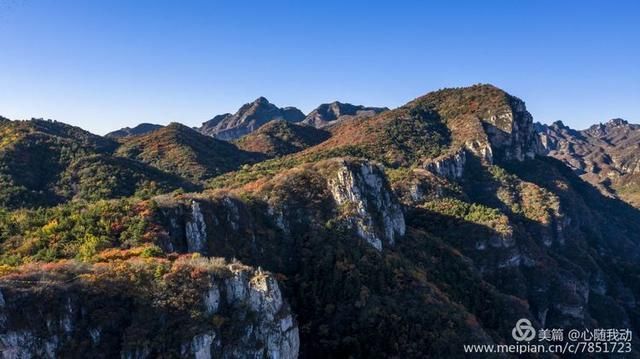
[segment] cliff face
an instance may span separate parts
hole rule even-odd
[[[522,161],[526,159],[532,159],[536,154],[540,154],[540,148],[536,134],[533,125],[533,119],[531,115],[526,109],[524,102],[517,98],[507,95],[507,109],[482,118],[483,124],[488,135],[493,152],[499,159]]]
[[[187,243],[199,241],[200,233],[187,230],[191,226],[207,229],[208,255],[243,254],[256,263],[289,274],[301,269],[300,257],[308,248],[306,233],[335,233],[327,228],[335,228],[345,234],[344,243],[355,248],[372,250],[385,258],[398,252],[428,267],[434,265],[411,251],[421,252],[425,242],[420,241],[421,236],[437,236],[469,260],[479,283],[489,283],[502,293],[526,300],[530,307],[523,309],[512,303],[507,307],[517,308],[515,316],[525,316],[536,321],[536,325],[553,327],[592,326],[607,319],[607,308],[613,308],[616,322],[629,326],[636,297],[620,274],[608,267],[607,260],[588,250],[584,226],[595,220],[582,197],[592,195],[575,186],[554,165],[535,160],[524,162],[514,161],[510,172],[481,161],[473,161],[466,165],[463,178],[443,172],[433,175],[428,170],[416,169],[394,180],[392,192],[383,168],[366,161],[347,159],[334,159],[292,169],[277,176],[252,192],[251,201],[227,196],[194,199],[199,205],[185,203],[161,207],[165,217],[177,219],[169,232],[173,240],[180,238]],[[598,244],[604,252],[615,251],[624,243],[603,241]],[[639,254],[636,244],[624,255],[633,258]],[[406,206],[403,210],[397,198],[401,197]],[[302,306],[295,306],[298,312],[309,310]],[[496,300],[505,300],[498,294],[492,293]],[[563,189],[562,195],[550,183]],[[575,256],[588,261],[579,264]],[[474,334],[483,337],[482,331]]]
[[[173,203],[162,208],[164,223],[168,224],[169,237],[161,243],[167,251],[198,252],[211,255],[225,255],[221,248],[228,248],[230,244],[227,240],[225,244],[217,244],[227,233],[238,238],[251,238],[255,241],[259,240],[259,224],[268,221],[287,235],[291,237],[320,226],[327,221],[337,221],[378,251],[382,250],[384,244],[392,246],[396,240],[404,235],[406,227],[403,213],[399,202],[392,191],[381,168],[369,162],[350,159],[337,159],[321,162],[308,169],[304,176],[315,176],[314,187],[305,189],[314,192],[314,200],[321,205],[303,210],[298,202],[299,198],[274,198],[274,193],[269,190],[259,193],[260,202],[249,205],[231,196],[226,195],[209,198],[192,198],[188,204]],[[302,174],[295,170],[272,182],[297,180]]]
[[[462,179],[468,154],[487,164],[502,163],[532,159],[543,151],[534,129],[532,115],[527,111],[523,101],[490,85],[476,85],[468,88],[441,90],[424,96],[413,101],[410,105],[429,108],[436,111],[451,133],[451,143],[445,153],[438,157],[425,160],[422,167],[438,175],[453,179]]]
[[[296,358],[299,350],[299,338],[297,325],[276,281],[270,274],[238,264],[227,264],[220,260],[181,258],[172,263],[151,263],[121,262],[115,265],[98,264],[91,268],[80,268],[55,275],[50,272],[32,271],[3,278],[0,283],[0,352],[3,358],[57,358],[63,356],[83,356],[91,352],[94,357],[147,358],[159,355],[174,355],[186,358],[239,357]],[[123,277],[122,268],[136,269],[130,278]],[[185,283],[187,278],[195,279],[195,283]],[[150,273],[152,280],[144,277]]]
[[[466,162],[467,152],[464,148],[454,153],[445,155],[435,159],[426,161],[423,167],[427,170],[439,176],[451,179],[461,179],[464,174],[464,170]]]
[[[351,207],[347,209],[348,221],[355,226],[358,236],[378,250],[382,250],[383,243],[393,245],[396,238],[403,236],[405,232],[405,222],[401,207],[386,183],[386,179],[381,169],[369,163],[353,163],[342,162],[334,178],[329,179],[329,188],[333,198],[338,206]],[[376,227],[376,218],[381,221]]]
[[[347,158],[338,158],[292,168],[259,185],[234,193],[221,191],[207,195],[157,198],[159,224],[166,233],[158,243],[167,251],[191,251],[190,243],[207,243],[206,255],[236,257],[255,266],[262,266],[281,273],[284,278],[285,291],[291,300],[293,309],[305,330],[300,333],[302,342],[307,343],[301,353],[305,357],[326,357],[335,349],[327,349],[317,338],[327,338],[346,351],[354,343],[341,344],[342,339],[352,334],[359,343],[372,333],[379,338],[390,334],[378,331],[381,322],[397,330],[395,337],[409,335],[408,328],[403,323],[415,322],[421,325],[444,318],[454,328],[436,339],[440,348],[446,341],[459,340],[461,335],[485,343],[492,342],[492,338],[474,323],[467,311],[452,303],[429,282],[421,269],[401,255],[417,242],[424,240],[414,236],[406,243],[409,230],[401,204],[389,184],[383,167],[372,162]],[[364,320],[372,310],[379,311],[375,318]],[[430,310],[418,310],[428,302]],[[369,349],[358,349],[370,354]],[[326,331],[333,326],[336,331]],[[354,324],[360,329],[353,331]]]

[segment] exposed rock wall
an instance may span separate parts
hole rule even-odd
[[[501,160],[510,161],[522,161],[526,159],[530,159],[541,153],[541,148],[538,137],[534,130],[533,119],[531,115],[527,110],[523,101],[513,96],[509,96],[509,110],[494,114],[491,116],[482,118],[485,130],[487,134],[493,151]]]
[[[207,248],[207,239],[206,224],[199,204],[196,200],[192,200],[191,209],[191,220],[186,223],[186,230],[187,250],[190,252],[196,252],[206,254]]]
[[[405,222],[401,207],[389,188],[381,168],[366,162],[349,163],[339,160],[341,164],[333,178],[328,179],[329,188],[334,199],[338,206],[348,207],[348,219],[355,227],[359,236],[379,251],[383,249],[383,243],[393,245],[396,238],[405,235]]]
[[[245,104],[234,115],[228,114],[217,116],[203,124],[199,131],[205,134],[224,140],[233,140],[249,133],[257,129],[264,124],[273,120],[282,120],[290,122],[298,122],[303,120],[305,116],[301,111],[294,107],[279,108],[271,103],[264,97],[260,97],[253,102]]]
[[[382,168],[367,161],[348,159],[336,159],[322,162],[312,172],[314,177],[320,177],[313,187],[314,201],[318,201],[318,206],[309,208],[306,202],[311,198],[297,198],[287,193],[296,191],[292,188],[279,188],[256,196],[256,201],[246,203],[229,195],[224,195],[207,198],[203,197],[190,199],[190,208],[181,200],[163,206],[161,211],[169,238],[158,238],[158,244],[167,251],[188,252],[198,252],[211,255],[227,255],[225,248],[232,252],[240,246],[257,248],[256,241],[267,240],[264,236],[265,227],[281,230],[283,236],[291,240],[316,226],[323,226],[328,220],[339,219],[352,228],[355,234],[378,250],[382,249],[384,244],[393,245],[398,238],[404,235],[406,226],[401,204],[389,186]],[[288,176],[290,182],[305,181],[302,174],[294,170]],[[272,198],[271,192],[283,192],[276,198]],[[289,181],[281,178],[287,187]]]
[[[423,165],[424,168],[432,173],[442,177],[455,180],[463,177],[467,154],[465,149],[461,149],[454,153],[431,160],[426,161]]]
[[[503,93],[504,98],[501,106],[497,106],[486,113],[482,112],[461,115],[449,119],[448,123],[453,139],[449,151],[437,158],[426,160],[422,167],[439,176],[453,180],[461,179],[464,173],[465,166],[469,161],[468,156],[473,156],[479,159],[481,163],[491,165],[496,163],[514,161],[522,161],[533,158],[544,151],[534,128],[532,116],[526,109],[523,101]],[[463,105],[456,102],[457,107]]]
[[[108,291],[116,291],[117,286],[85,281],[81,279],[71,282],[46,281],[39,284],[31,278],[14,278],[12,282],[0,281],[0,357],[5,359],[54,358],[79,355],[94,357],[151,358],[172,353],[185,358],[297,358],[299,349],[299,333],[294,317],[282,295],[278,283],[270,274],[241,265],[233,264],[214,270],[223,274],[208,274],[195,307],[189,309],[196,315],[188,325],[189,317],[179,318],[175,312],[167,309],[173,304],[163,302],[162,286],[156,289],[150,288],[150,298],[136,297],[140,292],[133,290],[113,296]],[[180,332],[153,331],[154,325],[169,325],[177,322]],[[194,273],[206,272],[211,265],[205,258],[202,265],[195,263],[190,269]],[[169,299],[173,301],[190,300],[187,296],[195,286]],[[165,279],[170,285],[179,285],[179,276]],[[26,287],[19,286],[20,280],[30,281]],[[99,319],[104,313],[107,317]]]

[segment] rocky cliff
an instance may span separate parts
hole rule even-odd
[[[468,88],[440,90],[415,100],[409,105],[434,109],[450,131],[451,143],[443,154],[435,158],[428,158],[422,163],[422,167],[438,175],[452,179],[462,179],[469,155],[488,165],[499,163],[532,159],[538,154],[542,154],[542,148],[533,126],[533,118],[527,110],[523,101],[490,85],[476,85]]]
[[[461,149],[451,154],[447,154],[431,160],[427,160],[424,166],[425,169],[439,176],[451,179],[461,179],[464,174],[464,170],[466,162],[467,153],[466,149]]]
[[[488,135],[491,146],[492,152],[498,156],[506,160],[515,160],[522,161],[526,159],[532,159],[535,155],[540,153],[540,149],[534,129],[532,115],[527,111],[523,101],[512,96],[507,96],[508,109],[501,111],[482,117],[483,125]]]
[[[348,221],[356,227],[357,234],[371,245],[378,250],[382,250],[383,244],[393,245],[396,238],[403,236],[405,232],[405,222],[401,207],[388,187],[385,177],[381,169],[369,163],[350,163],[341,161],[335,176],[328,181],[330,191],[334,200],[338,206],[349,207]],[[376,218],[381,220],[377,227],[375,223]]]
[[[287,237],[294,237],[305,231],[318,230],[326,221],[336,221],[378,251],[383,250],[383,245],[393,246],[396,240],[404,235],[406,229],[404,217],[400,203],[390,188],[383,171],[378,165],[365,161],[340,158],[321,162],[304,169],[304,174],[298,169],[294,169],[267,183],[254,194],[256,200],[248,203],[228,194],[220,194],[209,197],[199,196],[177,202],[158,198],[169,236],[158,243],[169,252],[197,252],[210,255],[227,255],[226,249],[236,245],[229,242],[229,237],[245,242],[250,237],[254,248],[261,239],[260,223],[269,222]],[[320,205],[302,211],[298,198],[280,197],[271,192],[271,187],[283,181],[287,183],[299,180],[302,175],[314,178],[313,187],[306,189],[314,191],[314,200]]]
[[[490,163],[504,161],[520,161],[533,158],[540,150],[539,141],[534,130],[532,115],[527,111],[523,101],[491,85],[475,85],[467,88],[446,89],[430,93],[411,102],[407,106],[432,109],[436,111],[441,120],[445,123],[451,134],[452,145],[451,150],[465,148],[472,153]]]
[[[131,260],[96,264],[89,267],[70,264],[46,270],[30,267],[4,277],[0,282],[0,351],[2,358],[47,358],[93,356],[100,357],[144,358],[171,355],[184,358],[241,357],[270,358],[297,358],[299,348],[299,335],[295,319],[282,295],[278,284],[271,274],[236,263],[226,263],[220,259],[211,259],[182,257],[172,262],[164,260],[148,260],[143,262]]]

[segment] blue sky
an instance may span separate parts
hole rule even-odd
[[[322,1],[207,1],[121,0],[99,1],[33,0],[0,0],[0,114],[13,119],[45,117],[77,125],[99,134],[142,122],[165,123],[176,121],[195,126],[217,114],[234,111],[241,105],[263,95],[278,106],[296,106],[307,112],[323,102],[338,100],[359,104],[395,107],[425,93],[444,87],[492,83],[525,100],[536,121],[546,122],[560,120],[578,129],[616,116],[640,123],[640,1]]]

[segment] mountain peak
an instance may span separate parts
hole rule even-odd
[[[177,122],[172,122],[166,126],[167,129],[184,130],[192,132],[198,132],[196,131],[195,131],[191,128],[181,123]]]
[[[142,162],[167,172],[172,173],[193,181],[199,181],[213,177],[222,173],[237,169],[242,164],[255,162],[259,156],[255,156],[239,149],[233,144],[204,135],[194,129],[179,123],[174,122],[158,130],[143,135],[124,138],[117,152],[119,156]]]
[[[130,127],[125,127],[115,131],[113,131],[105,135],[105,137],[110,138],[121,138],[125,137],[132,136],[142,135],[159,129],[163,127],[162,125],[153,124],[149,123],[142,123],[132,128]]]
[[[634,126],[629,124],[626,120],[619,118],[615,118],[610,120],[605,123],[601,123],[593,125],[586,130],[584,132],[591,136],[596,137],[603,137],[608,135],[613,132],[618,132]]]
[[[252,102],[255,104],[270,104],[270,102],[265,97],[261,96]]]
[[[275,120],[282,120],[290,122],[298,122],[304,119],[304,115],[299,109],[292,107],[279,108],[275,105],[269,102],[266,98],[261,96],[252,102],[244,104],[234,115],[228,114],[215,116],[212,120],[205,122],[199,130],[201,133],[224,140],[231,140],[236,139],[253,131],[268,122]]]
[[[608,126],[615,127],[620,126],[624,126],[629,124],[628,121],[625,120],[621,118],[615,118],[610,120],[605,124]]]
[[[177,137],[172,141],[179,141],[179,138],[189,138],[202,137],[202,134],[196,129],[190,127],[178,122],[172,122],[165,127],[151,133],[151,135],[157,134],[159,136]]]
[[[367,107],[360,105],[355,105],[348,103],[343,103],[338,101],[334,101],[330,103],[325,103],[320,105],[306,116],[302,123],[310,125],[319,128],[335,123],[340,120],[353,117],[370,117],[387,110],[387,108],[375,107]]]
[[[450,130],[454,142],[460,144],[467,150],[491,162],[495,159],[509,161],[514,160],[521,161],[527,158],[533,158],[541,149],[534,128],[532,115],[526,110],[525,103],[518,98],[493,85],[487,84],[478,84],[469,87],[453,88],[448,88],[432,92],[413,101],[404,106],[415,111],[435,110]]]

